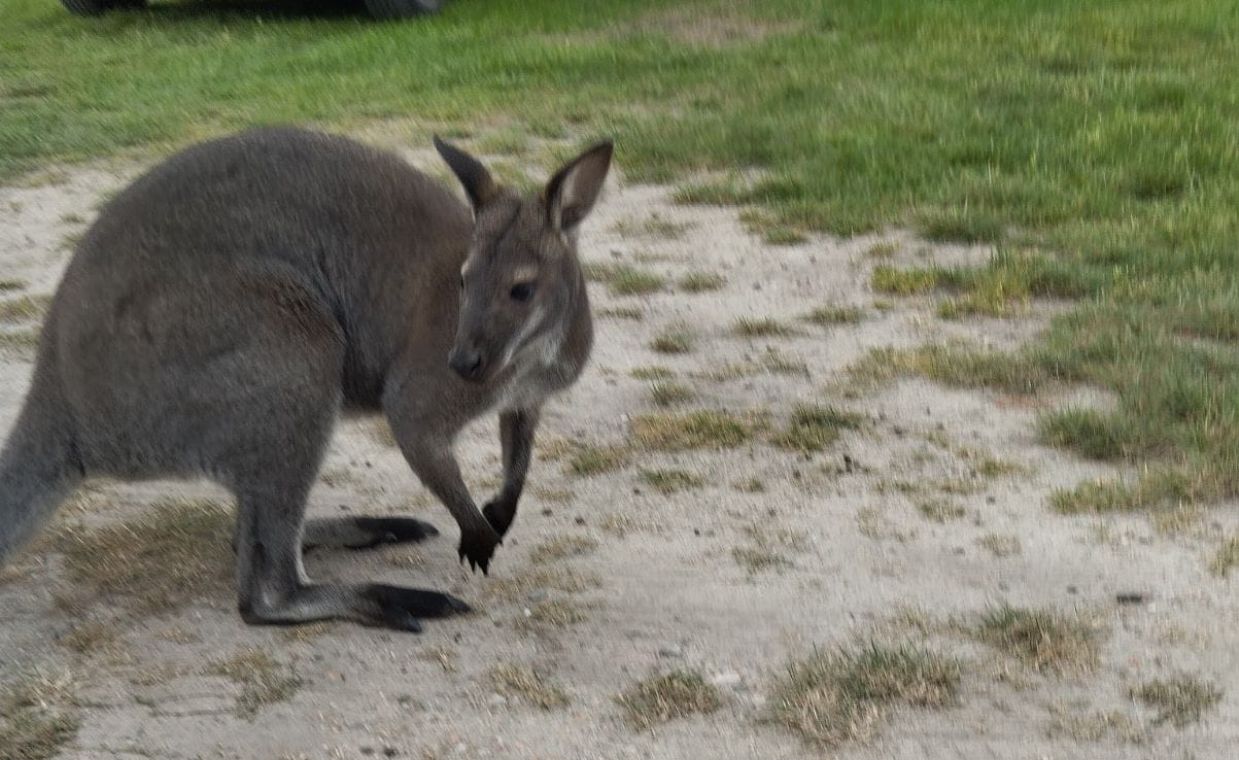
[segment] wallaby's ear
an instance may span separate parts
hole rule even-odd
[[[614,145],[608,140],[596,144],[560,169],[547,184],[544,195],[548,216],[548,223],[553,229],[570,231],[588,215],[597,199],[609,169]]]
[[[442,140],[436,134],[433,138],[434,146],[462,184],[475,210],[480,208],[496,195],[497,187],[489,172],[477,159],[460,149]]]

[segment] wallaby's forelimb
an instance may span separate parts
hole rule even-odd
[[[532,456],[534,437],[540,416],[540,408],[502,412],[500,418],[500,435],[504,464],[504,480],[500,493],[485,506],[483,513],[500,536],[504,536],[515,518],[518,503],[524,487]]]
[[[306,521],[303,528],[302,545],[304,551],[320,548],[366,549],[386,544],[408,543],[421,541],[440,534],[434,526],[415,518],[351,516],[352,517],[314,518]]]

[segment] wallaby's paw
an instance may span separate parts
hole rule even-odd
[[[467,559],[471,568],[476,571],[480,567],[484,575],[488,574],[489,564],[496,548],[501,541],[501,537],[488,523],[483,529],[467,529],[462,531],[458,553],[462,563]]]
[[[516,511],[516,505],[498,497],[484,505],[483,514],[494,529],[501,537],[505,536],[515,517]]]
[[[438,592],[378,584],[367,587],[363,596],[378,607],[379,619],[374,622],[389,628],[417,633],[422,631],[420,618],[440,618],[471,612],[471,607],[463,601],[450,595]]]

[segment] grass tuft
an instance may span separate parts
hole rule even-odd
[[[856,324],[862,321],[864,317],[863,310],[855,306],[845,306],[832,305],[817,308],[805,316],[804,320],[818,325],[825,326],[848,324]]]
[[[719,290],[726,285],[727,279],[720,274],[705,272],[689,272],[680,278],[677,283],[680,290],[687,293],[699,293]]]
[[[35,670],[23,676],[0,694],[0,756],[14,760],[50,760],[58,756],[64,746],[76,737],[80,724],[72,691],[74,683],[68,673],[52,674],[46,671]]]
[[[740,318],[734,324],[733,331],[736,335],[749,338],[770,337],[786,337],[793,334],[791,328],[779,321],[772,318]]]
[[[664,329],[656,335],[650,345],[653,350],[659,353],[670,354],[685,354],[692,351],[695,340],[695,334],[689,329],[682,325],[674,325]]]
[[[659,469],[655,470],[641,470],[640,479],[645,483],[664,495],[668,495],[683,491],[700,489],[704,484],[704,479],[697,475],[683,470],[675,469]]]
[[[1132,698],[1159,712],[1154,721],[1155,725],[1169,723],[1178,729],[1200,722],[1206,712],[1215,708],[1222,698],[1222,691],[1215,685],[1191,676],[1182,675],[1168,680],[1154,680],[1132,688],[1130,692]]]
[[[625,447],[617,446],[605,446],[579,445],[569,454],[566,465],[566,470],[572,474],[584,477],[589,477],[621,469],[629,464],[630,453]]]
[[[802,453],[818,452],[837,440],[843,430],[854,430],[860,427],[862,419],[858,414],[841,411],[832,406],[800,405],[794,410],[788,428],[773,439],[773,443],[781,448]]]
[[[561,560],[585,555],[595,550],[598,545],[597,541],[589,537],[573,535],[566,535],[550,539],[534,547],[530,553],[530,560],[535,564],[545,564]]]
[[[682,414],[657,414],[641,415],[633,418],[631,425],[634,438],[638,444],[647,448],[661,450],[710,449],[734,448],[749,440],[757,426],[757,422],[721,411],[701,410]]]
[[[771,718],[798,733],[808,742],[826,748],[834,748],[848,742],[868,739],[876,733],[892,707],[901,704],[924,708],[942,708],[956,703],[962,673],[960,662],[928,650],[872,643],[862,648],[816,653],[807,659],[791,663],[787,672],[775,685],[771,701]]]
[[[1046,610],[1029,610],[1004,604],[988,610],[970,632],[979,640],[1041,672],[1063,673],[1073,671],[1090,671],[1096,668],[1100,654],[1097,631],[1081,618]]]
[[[529,705],[545,711],[549,711],[566,707],[570,701],[567,694],[545,676],[530,667],[509,664],[497,666],[488,673],[495,690],[506,696],[517,698]]]
[[[224,597],[232,591],[233,557],[231,546],[234,519],[231,510],[217,502],[206,500],[174,500],[154,504],[148,513],[130,522],[93,529],[75,526],[65,529],[57,544],[64,554],[66,569],[73,584],[75,599],[84,604],[96,602],[119,603],[136,614],[164,614],[206,597]]]
[[[1209,569],[1213,574],[1223,578],[1228,578],[1233,569],[1239,566],[1239,536],[1231,536],[1224,541],[1215,552],[1209,563]]]
[[[718,710],[723,703],[717,688],[707,682],[699,672],[687,670],[679,670],[666,674],[640,681],[616,699],[624,710],[626,721],[636,730],[647,730],[659,724],[697,714],[709,714]]]
[[[695,394],[692,388],[684,384],[669,380],[653,382],[650,388],[651,401],[658,406],[667,407],[684,403],[693,399]]]
[[[874,269],[871,279],[871,287],[875,292],[888,295],[907,296],[921,294],[931,290],[938,286],[938,277],[934,271],[921,269],[898,269],[890,266],[882,265]]]

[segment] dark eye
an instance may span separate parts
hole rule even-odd
[[[523,302],[528,300],[533,294],[535,286],[531,283],[520,283],[513,286],[510,291],[510,295],[512,299]]]

